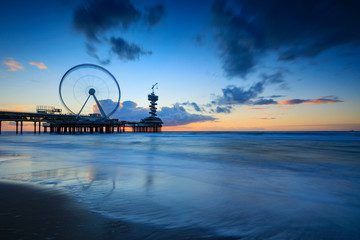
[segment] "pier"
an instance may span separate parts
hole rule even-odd
[[[157,83],[152,86],[152,91],[148,96],[150,112],[150,116],[137,122],[131,121],[119,121],[119,119],[109,117],[116,112],[120,105],[120,98],[121,94],[119,84],[113,75],[108,71],[100,66],[92,64],[80,64],[69,69],[63,76],[60,82],[59,89],[60,101],[70,114],[62,114],[62,109],[56,108],[52,106],[46,106],[40,105],[36,106],[36,113],[28,112],[24,112],[0,111],[0,134],[2,133],[2,121],[15,122],[15,130],[16,134],[23,133],[24,122],[32,122],[34,134],[43,132],[44,133],[66,134],[103,133],[121,133],[130,128],[132,132],[161,132],[163,122],[156,114],[156,107],[158,99],[154,92]],[[112,109],[108,110],[102,106],[102,101],[110,101],[115,103]],[[112,93],[113,100],[107,95],[102,94],[102,92]],[[84,106],[88,106],[91,110],[84,114]],[[89,99],[96,101],[94,105],[89,106]],[[74,106],[74,102],[79,104]],[[106,89],[108,91],[100,91]]]
[[[86,118],[78,118],[74,115],[59,114],[39,113],[22,112],[0,111],[0,135],[2,131],[2,122],[6,121],[15,123],[15,134],[23,134],[23,130],[24,122],[33,122],[33,130],[34,134],[46,133],[65,134],[80,134],[87,133],[91,134],[96,133],[122,133],[130,128],[130,132],[161,132],[161,124],[146,122],[120,121],[117,119],[94,119],[90,117]]]

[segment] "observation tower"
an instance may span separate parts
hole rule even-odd
[[[149,131],[154,132],[162,131],[161,130],[162,124],[163,124],[162,120],[158,117],[157,116],[156,112],[157,108],[156,107],[158,99],[158,97],[154,92],[154,88],[159,84],[157,83],[152,86],[152,91],[149,95],[148,93],[148,99],[150,102],[150,106],[149,104],[150,109],[150,113],[149,111],[150,116],[141,120],[139,124],[140,127],[146,127],[150,128]]]

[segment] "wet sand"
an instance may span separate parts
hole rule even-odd
[[[158,227],[142,224],[129,223],[121,221],[109,219],[90,211],[77,202],[70,196],[58,190],[32,186],[32,185],[4,182],[0,182],[0,239],[7,239],[105,239],[164,239],[232,239],[230,238],[222,238],[215,236],[204,230],[198,229],[163,229]]]

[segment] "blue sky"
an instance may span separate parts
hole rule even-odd
[[[109,70],[118,80],[122,94],[121,101],[131,101],[137,104],[124,104],[115,115],[122,120],[139,119],[147,114],[147,96],[152,85],[158,81],[159,108],[163,107],[162,116],[171,130],[360,130],[360,97],[358,91],[360,87],[360,20],[356,10],[360,5],[358,1],[286,1],[282,0],[262,1],[229,0],[225,1],[180,1],[100,0],[16,1],[1,2],[0,15],[0,55],[2,64],[0,70],[0,109],[14,109],[18,105],[24,105],[21,109],[39,105],[62,106],[58,96],[58,87],[62,76],[69,68],[82,63],[98,64]]]

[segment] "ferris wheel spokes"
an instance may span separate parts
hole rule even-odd
[[[91,96],[93,96],[94,99],[102,116],[105,118],[108,118],[100,104],[100,103],[97,98],[96,99],[95,92],[96,92],[94,88],[90,88],[89,91],[89,95],[86,100],[82,107],[77,115],[76,119],[78,119],[83,109]]]
[[[94,64],[80,64],[68,70],[63,76],[60,82],[59,91],[60,99],[65,108],[71,113],[75,115],[77,119],[84,115],[88,115],[90,116],[94,113],[99,112],[104,119],[109,119],[112,114],[117,110],[120,103],[121,92],[120,91],[120,87],[116,79],[109,71],[102,67]],[[104,108],[103,100],[110,104],[106,104],[106,108]],[[94,101],[92,101],[91,96],[93,97]]]

